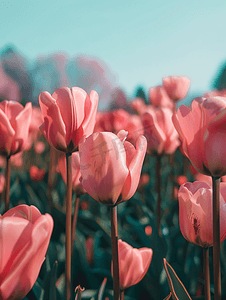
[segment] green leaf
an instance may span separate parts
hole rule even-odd
[[[165,298],[162,300],[169,300],[172,295],[170,291],[170,294]]]
[[[173,300],[192,300],[184,286],[176,274],[174,270],[166,260],[165,258],[163,259],[164,265],[164,266],[167,276],[169,287],[172,294],[172,296]]]
[[[49,296],[51,300],[57,300],[56,291],[56,280],[58,263],[56,260],[55,262],[52,269],[51,273],[50,286]]]

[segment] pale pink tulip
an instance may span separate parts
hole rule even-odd
[[[147,107],[143,99],[139,98],[135,98],[130,104],[131,107],[133,111],[137,112],[140,116],[141,115],[145,112],[146,112]]]
[[[201,173],[216,177],[220,177],[226,174],[226,158],[224,145],[226,142],[226,103],[225,98],[219,97],[215,97],[211,98],[198,98],[194,99],[191,105],[191,109],[183,105],[179,107],[179,108],[172,118],[173,122],[182,142],[183,153],[188,157],[196,169]]]
[[[72,187],[75,192],[80,195],[86,193],[85,189],[83,188],[81,183],[80,180],[81,175],[80,166],[80,160],[79,153],[77,152],[73,152],[72,155]],[[67,183],[66,162],[66,158],[65,155],[61,155],[58,161],[58,164],[59,170],[63,179],[66,185]]]
[[[180,188],[178,193],[179,205],[179,217],[180,229],[185,239],[186,239],[190,242],[198,245],[205,248],[213,245],[213,222],[212,199],[212,190],[208,184],[198,181],[191,183],[190,182],[183,184]],[[226,237],[226,202],[225,204],[226,196],[226,183],[220,183],[220,193],[221,191],[220,200],[220,241],[223,242]]]
[[[139,182],[142,165],[146,151],[147,143],[145,137],[141,136],[137,139],[136,148],[129,142],[125,141],[127,133],[123,130],[116,135],[110,132],[101,132],[92,134],[86,139],[82,140],[79,147],[81,175],[82,175],[82,184],[89,195],[98,201],[110,205],[115,205],[131,198],[136,190]]]
[[[53,227],[53,218],[48,214],[42,215],[35,206],[20,205],[9,210],[2,216],[0,216],[0,275],[0,299],[5,300],[16,300],[24,298],[33,286],[38,276],[42,264],[45,259],[45,255],[48,247]]]
[[[168,77],[164,77],[163,80],[163,86],[165,89],[169,97],[174,101],[182,100],[186,95],[190,86],[190,80],[188,77],[182,76],[170,76]]]
[[[28,138],[28,132],[30,124],[32,111],[32,107],[31,103],[27,103],[24,108],[19,102],[9,101],[6,100],[0,103],[0,154],[7,157],[25,149]]]
[[[47,92],[42,92],[39,97],[39,101],[42,112],[44,118],[44,122],[40,128],[45,137],[51,146],[55,147],[58,150],[68,153],[75,151],[82,136],[84,135],[88,136],[93,132],[98,101],[98,95],[95,91],[91,91],[89,97],[84,90],[78,87],[74,87],[71,89],[64,87],[56,90],[52,95]]]
[[[127,243],[119,239],[118,242],[118,247],[119,269],[119,277],[120,287],[121,291],[122,291],[140,282],[148,271],[152,258],[153,254],[153,250],[149,248],[144,247],[139,249],[134,248]]]
[[[162,86],[158,86],[150,88],[149,93],[149,99],[151,104],[156,107],[160,107],[161,108],[166,107],[172,110],[173,112],[175,109],[175,104],[172,100],[168,95],[164,87]]]
[[[172,115],[172,111],[167,108],[150,108],[146,113],[142,115],[141,119],[143,124],[144,130],[144,135],[147,139],[148,144],[147,149],[148,154],[153,155],[160,155],[171,154],[175,152],[180,143],[177,131],[175,129],[171,119]]]

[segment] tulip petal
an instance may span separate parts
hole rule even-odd
[[[0,299],[22,299],[33,286],[38,276],[49,242],[53,227],[53,221],[50,215],[46,214],[45,216],[40,216],[33,224],[26,219],[20,217],[4,216],[0,219],[0,239],[1,245],[4,245],[1,250],[1,256],[0,290]]]
[[[80,164],[82,179],[82,184],[86,191],[97,201],[112,205],[115,204],[118,199],[129,171],[126,165],[126,156],[123,144],[117,136],[109,132],[103,132],[99,133],[95,133],[89,136],[81,146],[79,150],[80,158]]]
[[[51,145],[55,147],[59,150],[66,151],[67,147],[66,140],[66,128],[62,118],[61,113],[55,99],[47,92],[42,92],[39,97],[39,102],[44,118],[44,122],[42,126],[40,128],[47,140],[50,144]]]
[[[124,145],[126,152],[127,160],[127,164],[129,171],[129,173],[126,180],[122,190],[122,197],[123,201],[125,201],[131,198],[135,192],[139,183],[141,171],[143,163],[147,148],[147,141],[145,137],[144,136],[140,136],[137,140],[136,145],[136,151],[133,147],[129,142],[125,142]]]
[[[8,118],[7,117],[4,112],[0,109],[0,130],[1,134],[0,145],[0,151],[2,155],[6,155],[6,156],[10,155],[11,147],[15,133],[15,131],[11,125]]]

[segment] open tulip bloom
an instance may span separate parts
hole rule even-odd
[[[79,141],[83,135],[90,135],[93,131],[95,123],[96,113],[98,101],[98,95],[93,89],[88,97],[87,93],[84,90],[78,87],[74,87],[71,89],[64,87],[56,90],[52,95],[47,92],[42,92],[39,97],[39,103],[43,114],[44,122],[40,129],[51,146],[55,147],[58,150],[68,153],[74,152],[78,145]]]
[[[198,171],[203,174],[215,177],[220,177],[226,174],[226,158],[224,145],[226,141],[226,98],[222,97],[203,98],[199,97],[194,99],[191,105],[191,109],[188,107],[183,105],[178,108],[177,112],[173,115],[172,120],[182,142],[182,148],[185,155],[189,158],[191,162]]]
[[[0,300],[6,300],[10,299],[14,300],[23,299],[33,286],[38,276],[42,264],[45,259],[45,255],[48,247],[53,227],[53,218],[48,214],[42,215],[35,206],[20,205],[9,210],[2,216],[0,215],[0,285]]]
[[[179,204],[179,217],[180,229],[185,239],[186,239],[190,242],[198,245],[205,248],[213,246],[213,231],[212,190],[209,185],[203,182],[197,181],[192,183],[188,182],[182,185],[179,190],[178,194]],[[220,183],[220,193],[221,191],[220,200],[220,241],[223,242],[226,237],[226,183]]]
[[[116,135],[110,132],[102,132],[94,133],[88,137],[81,141],[79,148],[80,160],[80,166],[82,178],[82,184],[88,194],[96,200],[105,204],[112,205],[116,205],[131,198],[136,190],[139,182],[141,170],[144,158],[146,152],[147,144],[145,137],[141,136],[137,139],[136,148],[130,143],[125,140],[128,132],[122,130]]]

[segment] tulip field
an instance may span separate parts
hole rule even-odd
[[[150,88],[148,101],[138,97],[122,108],[101,112],[97,110],[99,95],[93,89],[89,94],[80,87],[59,88],[52,94],[45,90],[39,94],[39,106],[2,99],[0,106],[0,300],[70,300],[74,299],[105,300],[161,300],[166,299],[181,300],[196,299],[215,300],[226,299],[226,197],[226,158],[225,153],[226,91],[215,91],[194,99],[190,106],[179,105],[180,100],[184,99],[190,86],[190,78],[178,76],[163,77],[162,85]]]

